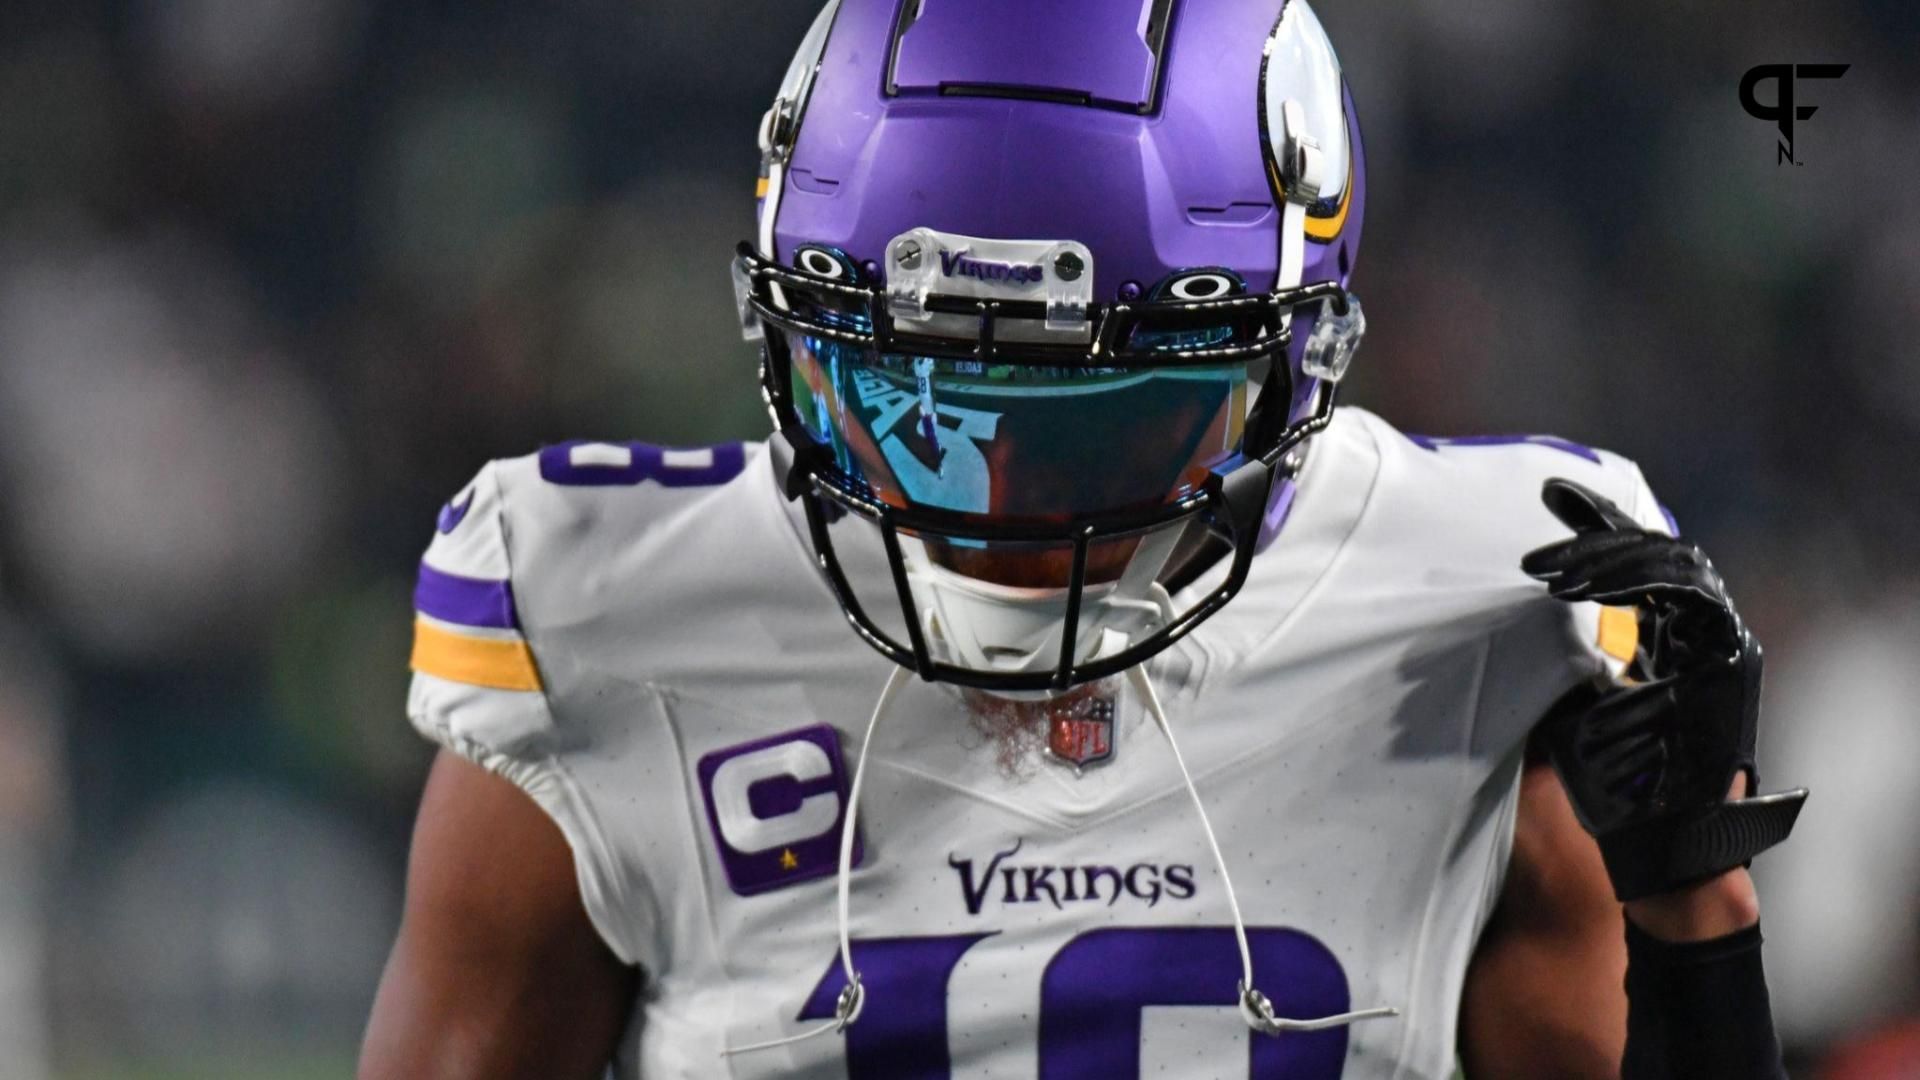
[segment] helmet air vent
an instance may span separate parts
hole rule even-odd
[[[1154,111],[1165,40],[1172,13],[1172,0],[923,0],[910,0],[894,30],[887,84],[888,95],[1012,98],[1144,113]]]

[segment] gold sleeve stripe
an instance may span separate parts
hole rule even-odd
[[[509,691],[540,691],[543,686],[530,649],[524,640],[476,638],[454,633],[416,618],[411,666],[414,671],[465,684]]]
[[[1635,655],[1638,635],[1637,616],[1634,608],[1608,606],[1600,610],[1597,645],[1602,653],[1623,663],[1632,661]]]
[[[768,194],[770,185],[769,178],[765,177],[759,177],[756,186],[756,198],[765,198]]]

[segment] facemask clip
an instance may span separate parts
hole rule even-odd
[[[1302,370],[1308,376],[1336,383],[1344,377],[1366,331],[1366,320],[1358,298],[1349,292],[1346,297],[1345,312],[1340,312],[1332,300],[1324,303],[1305,346],[1302,361]]]

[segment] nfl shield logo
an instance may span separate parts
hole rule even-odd
[[[1111,699],[1103,696],[1089,696],[1075,700],[1050,714],[1046,752],[1051,760],[1074,768],[1076,773],[1111,759],[1113,752],[1113,730],[1114,706]]]

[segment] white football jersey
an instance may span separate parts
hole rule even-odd
[[[1217,830],[1249,927],[1257,985],[1285,1018],[1392,1005],[1399,1015],[1320,1032],[1263,1037],[1246,1028],[1235,1007],[1239,965],[1225,892],[1166,744],[1130,689],[1116,699],[1107,761],[1080,772],[1041,760],[1009,773],[983,742],[953,687],[911,682],[876,732],[860,807],[851,924],[866,1009],[846,1033],[728,1057],[722,1049],[787,1037],[830,1019],[840,987],[833,877],[853,760],[889,665],[850,631],[758,444],[678,452],[637,444],[573,443],[490,465],[445,509],[421,569],[410,718],[426,736],[520,785],[556,821],[573,849],[585,908],[611,950],[646,973],[613,1077],[1024,1078],[1210,1077],[1311,1079],[1451,1076],[1462,981],[1508,860],[1525,735],[1559,695],[1633,651],[1631,614],[1557,602],[1517,569],[1523,552],[1568,534],[1539,502],[1542,481],[1563,475],[1604,493],[1652,528],[1664,517],[1633,463],[1553,438],[1437,440],[1409,437],[1351,406],[1313,444],[1285,527],[1232,604],[1148,665]]]

